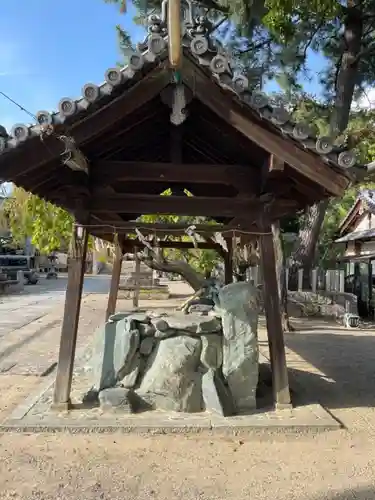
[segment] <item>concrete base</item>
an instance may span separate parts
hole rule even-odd
[[[60,412],[51,409],[55,373],[53,373],[21,404],[17,407],[9,417],[0,424],[0,432],[35,432],[108,433],[112,432],[159,433],[229,433],[233,434],[242,433],[290,433],[313,432],[339,429],[343,426],[318,404],[304,405],[289,409],[277,410],[270,408],[255,410],[250,414],[227,417],[205,412],[193,414],[155,411],[147,411],[136,414],[105,412],[96,405],[87,405],[77,399],[77,392],[73,390],[72,397],[72,408],[68,411],[62,407]]]
[[[91,344],[77,353],[76,366],[71,393],[72,407],[68,412],[65,408],[52,410],[54,384],[56,374],[52,373],[43,379],[37,389],[24,400],[0,426],[0,432],[35,432],[108,433],[112,432],[158,433],[228,433],[233,434],[244,433],[248,434],[293,433],[307,433],[339,429],[343,426],[335,419],[320,404],[306,404],[301,394],[301,389],[291,381],[296,407],[283,409],[275,409],[267,406],[253,411],[249,414],[227,417],[206,412],[191,414],[155,411],[147,411],[136,414],[105,412],[95,403],[85,403],[81,398],[91,383],[85,368],[86,362],[90,357]],[[267,377],[267,367],[263,366],[266,370],[262,377]]]
[[[279,411],[282,410],[291,410],[293,409],[293,405],[290,403],[276,403],[275,405],[275,409]]]
[[[197,415],[185,414],[160,413],[156,411],[133,415],[123,415],[103,414],[100,419],[84,418],[80,419],[74,418],[73,411],[66,414],[57,415],[52,412],[42,418],[28,417],[17,419],[11,417],[0,425],[0,432],[59,432],[82,433],[109,433],[113,432],[162,434],[169,433],[191,433],[214,432],[236,434],[242,432],[248,433],[264,431],[264,432],[291,433],[314,432],[340,429],[341,425],[318,405],[309,405],[311,407],[298,410],[267,411],[257,412],[251,415],[243,415],[232,417],[222,417],[205,413]]]

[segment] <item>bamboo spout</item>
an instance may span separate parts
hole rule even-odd
[[[170,64],[172,68],[178,68],[181,64],[181,56],[182,52],[181,47],[181,18],[180,20],[181,5],[180,0],[168,0],[168,40],[169,58]]]

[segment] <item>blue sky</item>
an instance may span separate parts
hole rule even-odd
[[[45,109],[51,111],[56,109],[59,101],[63,97],[78,97],[84,84],[89,82],[102,83],[105,71],[119,60],[116,36],[115,25],[120,23],[127,29],[131,28],[133,36],[137,41],[142,35],[142,29],[131,24],[134,12],[131,8],[127,15],[120,15],[116,7],[99,0],[21,0],[17,2],[10,0],[1,0],[0,33],[0,91],[5,93],[33,113]],[[31,123],[33,119],[0,96],[0,123],[7,127],[17,122]]]
[[[115,25],[119,23],[130,32],[135,40],[142,38],[142,29],[133,25],[132,20],[134,11],[131,7],[126,15],[120,15],[114,5],[106,4],[101,0],[17,0],[19,1],[2,0],[0,24],[0,91],[5,93],[34,114],[39,110],[55,110],[61,97],[78,97],[84,84],[90,82],[99,84],[103,81],[105,71],[119,60],[116,36]],[[0,95],[0,123],[8,129],[15,123],[29,123],[34,120]],[[323,62],[318,56],[310,55],[309,62],[312,76],[316,75]],[[316,79],[311,82],[303,82],[307,91],[317,93]]]

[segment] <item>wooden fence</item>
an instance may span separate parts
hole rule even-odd
[[[317,268],[312,270],[311,279],[312,291],[315,292],[321,290],[335,292],[345,292],[345,270],[325,270]],[[247,279],[254,284],[258,285],[262,283],[261,271],[260,266],[255,266],[248,269],[248,274]],[[303,291],[303,271],[301,268],[298,272],[298,280],[297,291]],[[286,281],[289,286],[289,270],[287,267],[286,272]]]

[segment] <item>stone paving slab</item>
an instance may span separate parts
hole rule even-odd
[[[133,415],[107,412],[103,412],[99,407],[87,408],[80,401],[82,394],[82,388],[86,387],[88,379],[82,373],[73,380],[72,400],[75,404],[75,408],[67,412],[56,413],[51,408],[55,374],[49,375],[24,402],[22,402],[0,426],[0,432],[12,431],[21,432],[40,432],[103,433],[118,432],[131,433],[182,433],[211,431],[228,433],[248,432],[266,430],[281,432],[311,432],[341,429],[341,424],[318,404],[311,404],[290,409],[277,411],[271,408],[259,409],[250,414],[230,417],[223,417],[204,412],[197,414],[187,414],[171,412],[149,411]],[[86,359],[87,349],[83,348],[77,354],[81,360]]]
[[[176,416],[169,414],[164,415],[153,412],[146,415],[139,414],[116,417],[102,416],[100,420],[93,421],[87,420],[70,419],[70,415],[65,416],[52,414],[42,420],[36,418],[6,419],[0,426],[0,432],[59,432],[82,433],[110,433],[114,432],[146,434],[188,433],[214,432],[236,434],[243,432],[248,433],[262,431],[291,432],[295,433],[327,431],[341,429],[340,424],[326,413],[319,418],[311,408],[301,407],[290,412],[285,410],[278,412],[273,411],[257,413],[252,415],[222,418],[205,414],[199,416],[188,414]],[[315,411],[320,412],[318,404]]]

